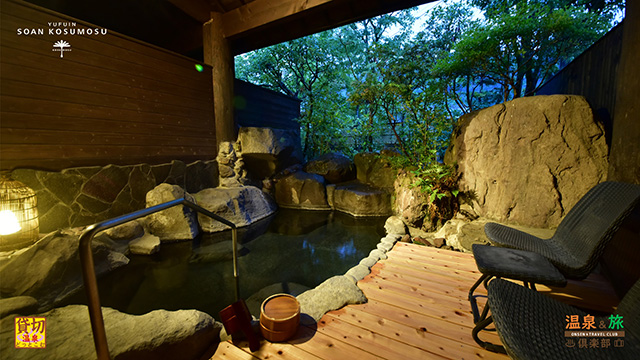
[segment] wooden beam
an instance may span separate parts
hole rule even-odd
[[[211,19],[203,25],[203,33],[204,59],[206,64],[212,66],[213,93],[216,136],[216,140],[218,145],[223,141],[235,141],[236,138],[233,111],[234,60],[231,53],[228,40],[223,36],[222,21],[222,13],[211,12]]]
[[[212,9],[206,1],[202,0],[167,0],[172,4],[194,19],[201,23],[204,23],[210,20],[210,13]]]
[[[217,144],[219,145],[222,141],[235,141],[235,134],[233,112],[233,94],[234,64],[233,57],[230,52],[228,40],[224,38],[222,30],[222,13],[213,12],[209,14],[212,19],[204,24],[203,40],[204,50],[204,58],[206,64],[212,66],[213,95],[214,103],[214,112]]]
[[[289,17],[336,0],[283,0],[279,1],[265,0],[256,0],[234,10],[227,12],[223,15],[223,30],[225,37],[231,37],[269,23]]]
[[[277,2],[268,0],[257,0],[223,14],[223,20],[224,35],[231,43],[231,51],[235,55],[301,37],[383,14],[424,4],[436,0],[285,0],[281,0]]]

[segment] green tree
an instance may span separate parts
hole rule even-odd
[[[380,70],[380,62],[385,60],[380,57],[378,48],[395,44],[403,44],[408,37],[410,27],[414,20],[410,10],[383,15],[357,23],[351,24],[338,29],[337,37],[343,49],[343,55],[348,62],[348,74],[351,80],[347,91],[349,95],[376,82],[381,77]],[[362,98],[363,101],[353,103],[353,119],[351,131],[353,138],[352,144],[355,152],[380,150],[384,144],[385,123],[379,118],[380,99],[370,96]]]
[[[362,151],[375,151],[389,145],[396,146],[410,164],[432,164],[448,145],[448,137],[455,120],[464,113],[531,93],[558,70],[561,63],[569,61],[610,28],[612,18],[624,4],[624,0],[468,0],[464,1],[444,1],[429,12],[423,29],[416,34],[412,33],[414,19],[411,11],[390,14],[270,47],[236,58],[236,73],[240,78],[302,99],[300,122],[305,155],[309,158],[331,151],[339,151],[349,155]],[[473,4],[483,10],[484,18],[474,16]]]
[[[441,60],[437,66],[438,74],[449,77],[456,76],[474,76],[479,82],[487,80],[500,85],[503,101],[531,94],[557,71],[561,62],[569,60],[583,51],[605,32],[610,26],[611,18],[595,12],[591,12],[583,5],[575,5],[576,1],[504,0],[471,0],[475,4],[481,6],[485,13],[486,18],[485,22],[474,28],[456,43],[449,57]]]
[[[336,43],[333,39],[333,31],[327,31],[255,51],[245,56],[236,58],[236,73],[238,78],[302,99],[301,114],[299,120],[305,155],[313,156],[329,151],[333,147],[342,147],[344,140],[341,132],[336,130],[344,126],[348,116],[345,112],[349,110],[344,105],[344,101],[340,101],[340,94],[344,93],[345,85],[348,81],[344,76],[343,60],[337,53]]]

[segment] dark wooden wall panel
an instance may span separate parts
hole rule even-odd
[[[622,42],[623,21],[563,69],[537,91],[535,95],[567,94],[580,95],[584,96],[605,126],[607,143],[611,145],[611,137],[613,126],[613,115],[615,107],[617,90],[616,83],[618,65],[620,61]]]
[[[263,88],[259,86],[236,79],[234,83],[235,103],[235,121],[238,127],[268,127],[280,129],[295,130],[299,131],[299,124],[295,119],[299,118],[300,114],[300,100]]]
[[[186,162],[214,159],[216,154],[211,72],[211,68],[205,66],[202,72],[197,71],[193,60],[109,31],[107,35],[48,35],[49,22],[75,22],[77,26],[66,29],[96,28],[96,26],[26,3],[15,1],[3,1],[1,9],[0,38],[1,43],[0,76],[0,169],[32,168],[58,170],[69,167],[115,164],[123,165],[139,163],[157,164],[179,159]],[[59,52],[53,51],[53,42],[65,40],[72,46],[62,59]],[[44,29],[44,35],[17,35],[17,28]]]

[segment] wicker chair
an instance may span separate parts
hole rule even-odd
[[[565,332],[571,315],[578,315],[580,321],[588,314],[576,308],[559,302],[532,290],[502,279],[494,279],[488,283],[488,303],[492,310],[492,315],[478,324],[487,326],[493,321],[504,347],[479,340],[477,326],[472,333],[475,340],[489,350],[507,353],[511,358],[524,360],[535,359],[547,360],[556,359],[637,359],[640,354],[640,281],[636,282],[623,298],[615,312],[622,317],[622,329],[613,329],[624,331],[624,337],[610,338],[608,346],[601,340],[607,338],[589,337],[589,342],[580,344],[579,338],[565,337]],[[609,332],[610,317],[595,316],[596,332]],[[592,344],[590,338],[599,339]],[[600,328],[601,320],[606,329]],[[588,331],[580,329],[575,331]],[[625,342],[620,344],[620,339]]]
[[[562,220],[553,236],[549,239],[542,239],[515,229],[495,223],[486,223],[485,232],[490,241],[494,245],[530,251],[543,255],[567,278],[576,279],[584,279],[594,269],[606,246],[624,220],[640,201],[640,185],[615,182],[603,182],[590,189],[575,205]]]

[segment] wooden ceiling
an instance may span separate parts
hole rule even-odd
[[[209,20],[211,11],[222,13],[224,32],[234,55],[315,33],[386,13],[420,5],[436,0],[100,0],[96,1],[76,0],[27,0],[32,3],[150,43],[197,59],[202,59],[202,24]]]

